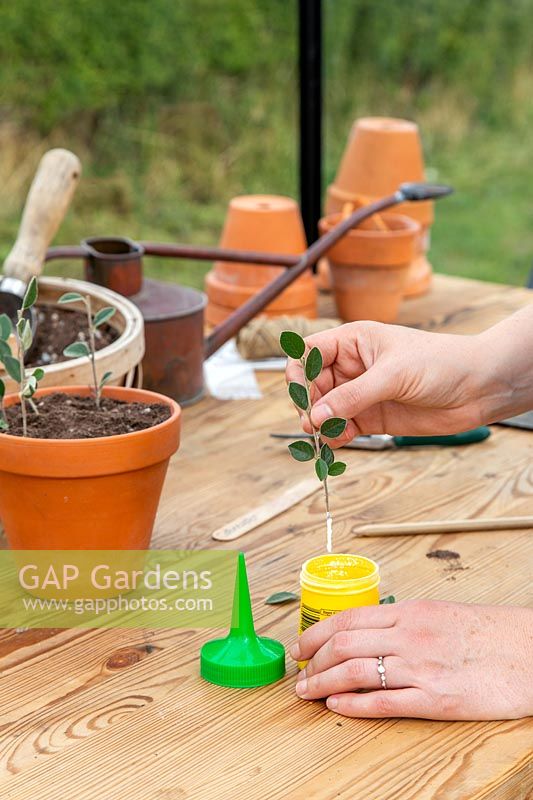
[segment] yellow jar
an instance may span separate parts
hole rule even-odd
[[[308,560],[303,564],[300,576],[301,596],[299,634],[315,623],[348,608],[379,604],[379,593],[378,589],[380,578],[378,565],[370,559],[352,554],[325,554]],[[300,668],[304,667],[306,663],[300,663]]]

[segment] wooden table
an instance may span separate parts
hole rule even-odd
[[[198,676],[198,651],[211,631],[102,631],[64,630],[1,634],[1,800],[227,800],[324,800],[332,798],[375,800],[455,800],[470,799],[525,800],[533,790],[530,755],[533,738],[530,721],[448,723],[413,720],[348,720],[328,712],[323,703],[299,701],[294,694],[295,665],[289,664],[285,681],[260,690],[229,690],[206,684]],[[362,521],[384,521],[531,513],[533,489],[533,433],[495,427],[490,440],[467,448],[374,453],[347,451],[348,472],[335,480],[333,503],[338,548],[368,555],[381,563],[383,591],[401,598],[423,597],[475,602],[527,604],[532,600],[530,531],[356,540],[351,530]],[[183,446],[171,464],[154,533],[155,548],[209,548],[211,531],[308,474],[307,466],[291,463],[282,443],[269,439],[269,431],[297,428],[280,373],[260,376],[264,399],[224,403],[207,399],[184,412]],[[258,631],[289,643],[296,637],[297,605],[265,606],[264,599],[275,590],[297,590],[301,560],[323,550],[324,531],[321,495],[316,495],[240,540],[246,552]],[[434,330],[476,332],[531,301],[529,291],[438,276],[432,295],[405,303],[400,321]],[[463,570],[451,571],[425,553],[437,547],[459,551]]]

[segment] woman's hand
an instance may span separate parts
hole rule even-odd
[[[533,370],[516,338],[522,332],[533,338],[531,311],[527,309],[479,336],[465,336],[424,332],[414,329],[371,322],[350,323],[306,338],[307,347],[318,346],[323,356],[323,371],[314,384],[312,421],[317,429],[325,419],[332,416],[346,418],[348,425],[343,435],[332,443],[338,446],[360,434],[377,434],[430,435],[462,432],[499,418],[500,413],[522,410],[533,405]],[[302,381],[302,371],[299,362],[288,359],[287,381]],[[521,381],[525,388],[518,399],[515,390]],[[308,421],[302,416],[304,429],[311,433]]]
[[[300,698],[310,700],[326,698],[328,708],[346,717],[410,717],[447,720],[487,720],[519,718],[533,714],[533,611],[525,608],[458,604],[448,602],[415,600],[389,605],[354,608],[317,623],[305,631],[291,650],[292,657],[299,661],[308,660],[307,668],[299,673],[296,691]],[[387,688],[382,690],[377,657],[383,656]]]

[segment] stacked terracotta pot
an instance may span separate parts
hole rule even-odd
[[[328,260],[332,287],[334,292],[338,315],[345,321],[371,320],[389,323],[395,321],[405,289],[411,264],[415,255],[417,241],[420,233],[420,224],[405,215],[383,214],[379,216],[379,224],[362,226],[353,229],[328,251]],[[319,230],[322,235],[328,233],[340,220],[341,214],[331,214],[319,221]]]
[[[425,180],[423,156],[418,126],[413,122],[401,119],[378,117],[359,118],[354,124],[335,179],[327,189],[326,210],[327,215],[341,212],[347,203],[369,202],[392,193],[403,182],[416,182]],[[404,289],[404,296],[412,296],[422,294],[430,288],[432,272],[426,254],[429,248],[429,231],[434,218],[432,201],[405,203],[396,207],[395,212],[407,216],[420,223],[420,231],[417,238],[415,254],[411,264]],[[327,286],[328,277],[322,265],[323,280]]]
[[[220,243],[221,248],[237,249],[293,255],[298,255],[306,249],[306,239],[298,205],[292,198],[273,195],[250,195],[234,197],[230,202]],[[205,289],[209,300],[206,310],[206,319],[209,325],[217,325],[285,270],[283,268],[246,263],[216,262],[206,277]],[[267,307],[263,313],[269,316],[291,315],[312,318],[317,317],[317,289],[310,270],[294,282]]]

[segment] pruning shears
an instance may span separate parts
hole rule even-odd
[[[433,446],[458,446],[477,443],[487,439],[491,433],[490,429],[484,425],[472,430],[458,434],[438,436],[395,436],[387,434],[362,435],[355,438],[341,447],[350,449],[373,450],[377,451],[381,450],[408,447]],[[295,434],[271,433],[270,437],[284,439],[313,439],[312,435],[303,433]]]

